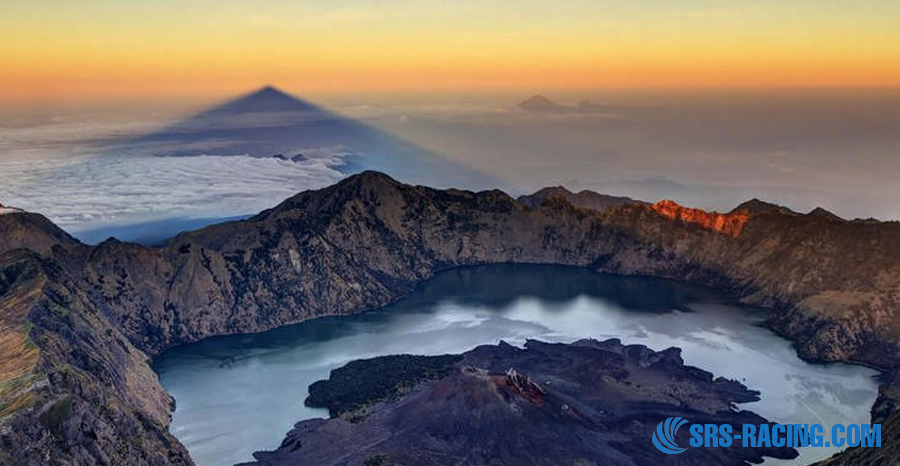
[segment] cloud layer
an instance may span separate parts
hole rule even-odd
[[[255,212],[267,208],[300,191],[329,185],[343,176],[332,167],[340,164],[340,157],[324,153],[314,154],[306,151],[307,159],[297,162],[268,158],[236,156],[157,157],[153,156],[103,157],[76,157],[63,164],[55,162],[0,161],[0,169],[4,174],[4,184],[0,186],[0,197],[3,203],[42,213],[64,227],[76,231],[107,225],[135,223],[154,219],[184,217],[222,217]]]

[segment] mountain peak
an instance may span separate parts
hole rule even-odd
[[[742,211],[746,211],[752,214],[758,214],[774,212],[785,213],[794,213],[789,209],[780,205],[764,201],[757,198],[753,198],[740,204],[731,211],[732,213]]]
[[[825,218],[830,220],[839,221],[844,221],[844,219],[833,213],[821,207],[816,207],[807,214],[808,215],[812,216]]]
[[[359,173],[351,175],[338,183],[338,185],[349,185],[372,186],[386,185],[393,186],[399,186],[402,184],[385,173],[373,170],[366,170]]]
[[[564,108],[563,106],[542,95],[538,94],[531,97],[520,103],[519,107],[527,110],[538,111],[545,111],[560,110]]]
[[[534,193],[534,195],[544,195],[545,197],[554,196],[569,196],[575,194],[564,186],[550,186],[542,188]]]
[[[75,245],[79,242],[48,219],[42,215],[8,207],[0,208],[0,232],[0,238],[4,238],[0,243],[0,255],[10,250],[24,248],[43,254],[50,251],[54,245],[71,246]],[[17,215],[5,215],[14,213]]]
[[[368,170],[345,177],[337,183],[320,190],[301,192],[286,200],[272,209],[263,212],[254,218],[262,218],[272,215],[279,215],[283,212],[291,210],[301,206],[306,210],[311,202],[323,209],[333,209],[350,201],[370,202],[378,198],[385,199],[400,190],[409,188],[388,175],[379,171]]]

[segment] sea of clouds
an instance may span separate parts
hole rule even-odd
[[[117,155],[114,150],[117,142],[159,125],[137,120],[119,121],[76,118],[51,119],[34,124],[0,127],[0,203],[43,214],[70,232],[76,232],[114,225],[125,225],[172,218],[229,217],[254,213],[270,207],[298,192],[331,184],[343,176],[338,170],[346,154],[339,149],[319,148],[297,148],[305,157],[297,161],[235,155],[225,156],[210,155],[182,157],[163,157],[146,154]]]
[[[75,231],[115,224],[126,224],[171,217],[222,217],[253,213],[272,206],[299,191],[322,187],[342,178],[341,173],[332,167],[340,164],[336,157],[311,158],[298,162],[267,158],[209,155],[188,157],[114,156],[82,157],[61,163],[50,160],[28,161],[18,160],[0,161],[0,172],[4,173],[4,182],[0,189],[0,197],[3,203],[44,214],[63,227]]]

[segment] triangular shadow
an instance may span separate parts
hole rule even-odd
[[[303,162],[312,159],[326,164],[347,175],[365,170],[379,170],[405,182],[441,187],[479,188],[496,187],[499,182],[494,178],[458,163],[445,156],[426,149],[379,129],[290,95],[270,86],[261,89],[212,108],[148,134],[134,137],[106,150],[108,154],[125,155],[192,156],[205,155],[228,156],[277,157],[288,161]]]

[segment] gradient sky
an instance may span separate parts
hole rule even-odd
[[[849,1],[818,0],[786,1],[633,0],[507,1],[386,0],[375,2],[350,0],[253,2],[233,0],[176,1],[90,0],[63,2],[44,0],[4,0],[0,8],[0,99],[23,101],[52,98],[100,98],[129,96],[227,94],[270,83],[319,95],[348,93],[491,89],[530,90],[618,87],[745,87],[900,86],[900,2],[867,0]]]

